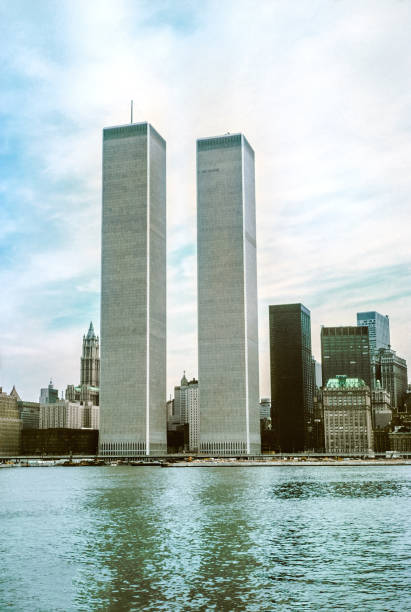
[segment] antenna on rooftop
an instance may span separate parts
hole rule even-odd
[[[130,122],[132,125],[133,121],[133,100],[131,100],[131,116],[130,120],[131,118]]]

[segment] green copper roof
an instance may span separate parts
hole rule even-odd
[[[366,383],[362,379],[358,378],[349,378],[345,375],[341,375],[334,378],[329,379],[326,385],[326,389],[358,389],[366,387]]]

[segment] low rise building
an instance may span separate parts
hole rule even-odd
[[[86,429],[51,428],[47,429],[27,429],[22,431],[22,454],[27,455],[77,455],[96,455],[98,447],[98,438],[99,434],[98,430]]]
[[[338,454],[367,454],[373,452],[373,437],[370,390],[363,380],[356,378],[348,378],[344,376],[338,376],[328,380],[323,392],[324,425],[325,433],[325,449],[327,453]]]
[[[396,427],[394,431],[388,434],[389,442],[390,446],[390,450],[399,453],[404,452],[411,453],[411,428],[409,427],[399,426],[401,427]]]

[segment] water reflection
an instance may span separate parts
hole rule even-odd
[[[173,610],[334,610],[406,610],[405,597],[409,577],[407,560],[409,541],[406,530],[410,492],[410,468],[259,468],[177,469],[110,467],[37,470],[2,470],[0,487],[6,483],[7,498],[0,511],[0,590],[0,609],[26,611],[71,610]]]
[[[406,497],[409,493],[408,487],[402,483],[393,482],[385,480],[384,481],[342,482],[337,481],[333,482],[302,481],[281,483],[273,487],[272,492],[273,497],[283,499],[304,499],[325,497],[332,498],[341,497],[358,498],[399,497]]]

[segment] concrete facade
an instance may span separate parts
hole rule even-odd
[[[324,427],[325,433],[325,449],[327,453],[362,453],[367,454],[373,452],[374,447],[373,436],[370,389],[363,380],[356,378],[348,378],[344,376],[339,376],[328,380],[327,384],[323,390]]]
[[[101,351],[100,401],[101,411],[100,434],[100,453],[105,456],[114,455],[132,456],[165,453],[167,449],[166,440],[166,175],[166,143],[150,124],[143,123],[103,129],[103,206],[102,231]]]
[[[72,403],[66,400],[58,400],[57,402],[46,404],[40,404],[40,409],[39,428],[42,429],[57,428],[80,429],[83,427],[84,406],[76,403]]]
[[[211,454],[236,454],[259,453],[261,448],[259,417],[258,323],[257,306],[255,190],[254,177],[254,151],[241,133],[197,140],[197,225],[198,247],[198,335],[199,379],[201,383],[200,408],[200,452]]]
[[[22,423],[19,417],[19,412],[16,397],[3,392],[0,386],[0,455],[17,455],[20,451]]]

